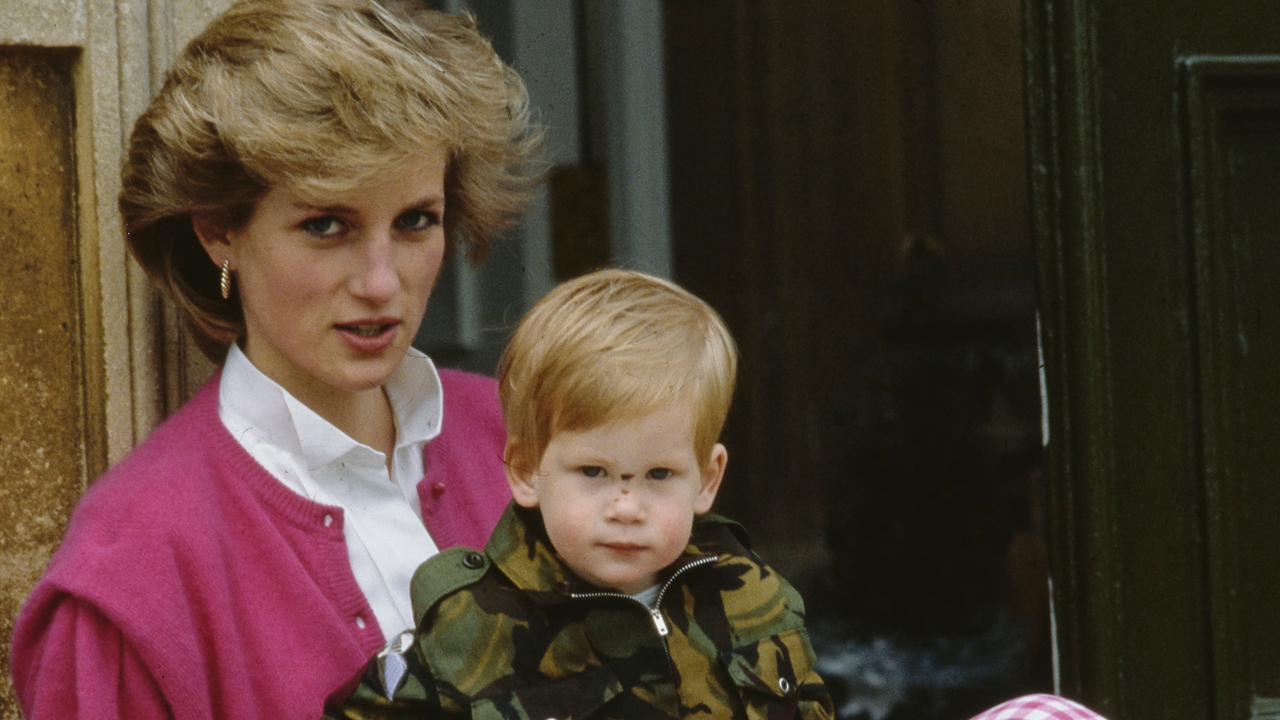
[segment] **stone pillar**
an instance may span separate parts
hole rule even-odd
[[[116,206],[122,153],[133,120],[145,107],[176,50],[232,0],[3,0],[0,4],[0,316],[6,327],[0,346],[0,720],[21,717],[9,681],[7,649],[16,613],[59,543],[72,509],[87,483],[139,443],[162,418],[188,398],[212,369],[184,336],[172,310],[163,306],[141,271],[127,256]]]
[[[75,172],[73,153],[73,95],[69,53],[28,49],[0,49],[0,316],[5,322],[4,340],[0,344],[0,637],[11,637],[14,615],[59,543],[68,515],[83,488],[91,442],[86,431],[82,316],[79,288],[81,271],[76,245]],[[0,714],[7,718],[19,716],[7,679],[0,687]]]

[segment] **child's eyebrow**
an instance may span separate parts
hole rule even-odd
[[[589,467],[607,467],[613,465],[606,460],[592,457],[586,457],[573,460],[572,464],[576,466]]]
[[[591,450],[584,450],[579,452],[572,452],[565,455],[562,459],[567,465],[578,466],[609,465],[609,461],[604,457],[595,455]]]

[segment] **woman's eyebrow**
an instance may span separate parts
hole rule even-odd
[[[407,207],[428,207],[442,205],[445,203],[445,196],[442,194],[431,194],[405,206]]]
[[[317,212],[329,214],[355,214],[359,212],[355,207],[340,203],[325,205],[311,203],[304,200],[298,200],[291,203],[296,210],[308,212]],[[407,209],[441,205],[446,201],[442,194],[432,194],[417,200],[407,203],[403,207]]]
[[[292,203],[292,207],[298,211],[311,212],[317,212],[329,214],[352,214],[357,211],[351,206],[341,204],[321,205],[299,200]]]

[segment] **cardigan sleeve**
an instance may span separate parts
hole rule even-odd
[[[14,683],[26,720],[157,720],[174,718],[154,676],[117,627],[91,605],[70,596],[64,596],[50,611],[38,628],[15,637],[11,658]]]

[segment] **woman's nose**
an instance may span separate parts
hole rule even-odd
[[[354,295],[374,303],[383,303],[389,301],[399,288],[400,283],[395,261],[395,246],[388,234],[384,233],[366,238],[359,246],[357,262],[358,266],[352,279],[351,288]]]

